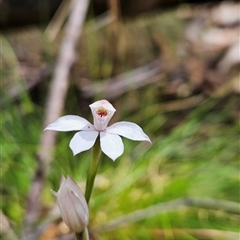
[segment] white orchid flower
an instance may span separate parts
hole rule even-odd
[[[93,115],[94,124],[81,117],[73,115],[69,115],[61,117],[54,122],[47,126],[45,130],[66,131],[78,131],[71,140],[69,145],[72,150],[74,155],[87,150],[91,148],[94,144],[98,136],[100,135],[100,144],[102,152],[106,154],[110,158],[114,161],[123,154],[124,146],[122,140],[120,136],[122,136],[132,140],[141,141],[147,141],[151,143],[151,141],[149,138],[137,124],[130,122],[123,121],[115,123],[107,128],[107,126],[110,120],[114,114],[116,110],[107,100],[99,100],[90,105],[91,110]]]
[[[74,180],[71,177],[67,176],[67,180],[64,176],[62,176],[60,185],[60,189],[56,192],[52,190],[52,193],[55,195],[63,220],[69,228],[70,229],[76,232],[82,232],[88,224],[89,218],[89,212],[87,203],[83,194],[81,190]]]

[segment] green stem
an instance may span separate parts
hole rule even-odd
[[[100,142],[100,138],[98,137],[92,149],[92,159],[90,164],[89,171],[87,177],[86,187],[85,196],[86,202],[89,204],[90,199],[93,188],[94,182],[97,172],[100,160],[101,153]],[[86,227],[83,232],[79,233],[75,233],[76,240],[89,240],[89,237],[88,228]]]
[[[92,149],[92,158],[87,178],[86,187],[85,196],[87,203],[89,203],[91,195],[93,188],[94,182],[97,172],[98,169],[101,152],[100,143],[100,138],[98,137]]]
[[[84,230],[84,238],[85,240],[89,240],[90,239],[89,236],[88,228],[86,227]]]
[[[89,240],[89,235],[88,228],[86,227],[83,232],[78,233],[76,232],[75,231],[75,236],[76,240]]]

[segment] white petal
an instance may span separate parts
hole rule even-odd
[[[67,185],[68,188],[73,191],[80,200],[82,205],[83,205],[86,210],[88,207],[84,196],[80,188],[74,180],[69,176],[68,176],[66,181]]]
[[[61,189],[61,186],[65,183],[66,179],[63,174],[61,177],[60,186]]]
[[[74,154],[75,155],[83,151],[85,151],[91,148],[94,144],[98,135],[98,132],[96,131],[82,131],[77,133],[76,133],[72,139],[71,138],[70,145],[69,145],[72,150]]]
[[[57,196],[57,201],[63,220],[70,229],[74,231],[78,232],[82,231],[85,228],[86,224],[85,226],[86,213],[88,213],[88,209],[83,209],[83,206],[80,200],[77,196],[72,190],[68,188],[66,183],[65,182],[64,186],[59,193],[58,198]],[[84,219],[84,223],[83,224],[82,218]],[[75,211],[77,207],[78,211]]]
[[[86,226],[88,224],[89,216],[88,206],[84,196],[82,194],[82,198],[78,198],[80,197],[77,195],[73,192],[72,192],[74,195],[72,197],[75,203],[74,206],[75,206],[75,210],[78,216],[79,219],[80,217],[81,222]]]
[[[67,115],[57,119],[56,121],[48,125],[45,129],[46,130],[65,131],[83,130],[94,130],[94,128],[92,124],[90,122],[83,118],[78,116],[72,115]]]
[[[102,151],[110,158],[114,161],[120,156],[122,155],[124,148],[122,140],[120,136],[113,134],[109,134],[104,132],[100,132],[100,143]]]
[[[82,222],[86,225],[87,225],[88,219],[88,214],[89,216],[88,210],[88,206],[85,198],[80,188],[74,180],[69,176],[68,175],[66,182],[66,186],[74,195],[71,194],[71,197],[74,203],[75,209],[78,214],[78,216],[80,216]]]
[[[137,124],[131,122],[127,122],[121,121],[123,122],[118,122],[112,125],[105,130],[105,132],[119,135],[127,138],[132,140],[143,141],[147,141],[151,143],[151,141],[147,135],[143,132],[142,128],[137,125]]]
[[[105,130],[110,120],[114,114],[114,112],[117,110],[106,100],[101,100],[96,102],[95,102],[92,104],[90,106],[93,116],[94,122],[94,126],[96,130],[101,131]]]
[[[58,196],[58,193],[51,189],[52,194],[56,197]]]

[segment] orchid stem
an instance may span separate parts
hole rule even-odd
[[[84,240],[89,240],[90,239],[89,236],[89,232],[87,226],[84,230]]]
[[[101,154],[100,142],[100,138],[98,137],[92,149],[92,158],[91,163],[89,168],[88,177],[87,175],[86,189],[85,194],[86,202],[89,203],[91,195],[93,188],[94,182],[97,172],[99,164],[99,162]]]
[[[88,228],[86,227],[83,232],[78,233],[76,232],[75,231],[75,236],[76,240],[89,240],[89,235]]]

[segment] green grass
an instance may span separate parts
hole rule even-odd
[[[90,229],[96,229],[111,220],[135,211],[183,197],[213,198],[217,200],[227,200],[239,203],[239,132],[238,106],[239,96],[234,94],[221,99],[208,98],[204,103],[192,109],[170,112],[160,108],[166,104],[159,99],[159,89],[152,85],[124,95],[113,103],[120,106],[118,120],[134,121],[142,127],[152,140],[153,144],[133,142],[124,138],[125,152],[115,163],[105,156],[101,163],[90,205]],[[43,121],[44,111],[43,107],[34,104],[27,93],[23,92],[18,101],[13,102],[5,93],[1,114],[1,210],[9,218],[13,230],[17,233],[21,232],[28,193],[36,166],[35,156],[38,148],[39,140],[43,130]],[[165,230],[165,239],[193,240],[197,238],[186,232],[179,237],[175,236],[171,230],[176,229],[213,229],[238,232],[240,216],[219,210],[208,210],[201,208],[192,207],[157,214],[146,218],[109,231],[102,231],[100,239],[106,240],[124,240],[133,239],[142,240],[159,239],[158,230]],[[84,187],[88,167],[90,160],[90,150],[74,157],[68,146],[70,140],[74,133],[62,133],[58,134],[54,155],[42,195],[42,203],[45,208],[51,208],[55,203],[55,198],[51,195],[50,188],[58,191],[61,175],[69,175]],[[94,69],[94,63],[100,59],[94,57],[100,48],[105,35],[101,31],[100,41],[92,43],[95,50],[88,53],[90,57],[96,59],[88,66],[94,79],[101,72],[104,78],[111,76],[112,66],[107,55],[99,65],[101,69]],[[78,114],[91,120],[90,109],[88,114],[80,113],[76,105],[76,97],[74,89],[70,88],[64,113]],[[166,34],[163,26],[161,30],[166,39],[173,39],[169,46],[179,39],[181,24],[177,28],[177,32],[171,31]],[[148,52],[145,61],[151,59],[150,48],[143,39],[137,43],[140,49]],[[144,30],[140,33],[129,24],[126,31],[133,32],[134,36],[140,35],[145,36]],[[162,15],[168,27],[172,27],[171,15]],[[146,26],[156,31],[158,25],[153,25],[150,20]],[[142,19],[135,22],[139,28],[147,23]],[[121,67],[125,69],[135,66],[132,62]],[[141,57],[143,52],[135,52],[133,58]],[[14,79],[20,80],[19,73],[13,72]],[[153,20],[155,24],[160,18],[154,15]],[[6,61],[16,63],[11,52],[11,59]],[[47,219],[47,214],[38,223]],[[129,102],[134,102],[133,107],[129,106]],[[8,71],[7,78],[12,75]]]
[[[237,120],[231,117],[231,113],[234,109],[229,110],[228,101],[219,108],[215,108],[219,100],[210,100],[203,105],[196,108],[168,132],[164,134],[164,125],[155,132],[148,132],[154,144],[133,142],[124,139],[125,151],[122,157],[113,162],[105,157],[101,164],[90,204],[90,210],[91,216],[90,227],[96,227],[112,219],[123,216],[128,213],[159,203],[187,196],[204,197],[239,202],[239,124]],[[18,226],[22,221],[26,199],[36,165],[35,158],[39,137],[42,132],[42,127],[39,116],[43,113],[43,109],[36,110],[36,108],[30,112],[23,111],[17,105],[12,105],[2,112],[1,145],[1,155],[2,159],[1,168],[1,208],[13,223],[13,228],[20,230]],[[173,228],[194,229],[209,228],[230,231],[238,231],[239,215],[232,214],[195,208],[191,208],[158,215],[148,218],[109,232],[102,233],[101,239],[154,239],[154,230],[159,229],[169,229]],[[50,206],[54,203],[54,199],[51,195],[50,189],[58,189],[61,174],[70,175],[77,181],[84,182],[90,159],[89,151],[73,157],[68,144],[74,133],[59,133],[55,154],[43,195],[43,204]],[[160,116],[146,116],[153,119],[149,124]],[[168,113],[162,113],[162,118],[168,118]],[[142,125],[143,129],[152,129],[147,125]],[[145,122],[143,118],[138,123]],[[175,239],[168,235],[168,239]],[[238,97],[234,95],[230,98]]]

